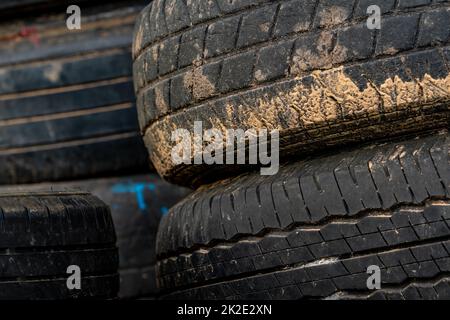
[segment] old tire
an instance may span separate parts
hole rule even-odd
[[[2,253],[0,257],[0,299],[17,300],[88,298],[106,299],[115,298],[119,289],[118,258],[114,228],[108,207],[97,198],[86,193],[64,191],[56,192],[47,190],[30,192],[1,193],[0,206],[2,213],[0,217],[0,249]],[[71,265],[79,266],[81,274],[81,289],[68,290],[67,283],[70,274],[66,273]]]
[[[69,183],[68,185],[86,190],[95,195],[111,207],[111,212],[117,236],[117,243],[119,251],[119,271],[121,280],[119,298],[152,298],[158,294],[156,283],[156,234],[160,219],[174,204],[188,194],[189,190],[179,187],[175,187],[165,182],[158,176],[153,174],[111,178]]]
[[[156,259],[155,246],[157,229],[161,216],[167,213],[168,209],[189,193],[188,189],[171,186],[154,174],[144,174],[140,175],[94,179],[19,186],[6,186],[0,187],[0,193],[13,189],[18,190],[34,190],[55,188],[87,191],[100,199],[111,208],[111,213],[117,237],[117,243],[119,254],[119,262],[120,284],[119,298],[149,298],[157,296],[155,269]]]
[[[147,154],[139,133],[131,75],[132,65],[130,49],[134,21],[138,11],[142,8],[141,1],[83,8],[82,30],[67,30],[65,11],[51,16],[38,16],[26,22],[21,20],[7,21],[0,25],[0,154],[0,184],[28,183],[97,176],[112,173],[131,172],[147,166]]]
[[[309,298],[360,298],[425,299],[450,298],[450,174],[449,155],[450,135],[446,132],[438,135],[366,147],[295,163],[282,168],[278,175],[271,177],[262,177],[257,174],[249,174],[200,189],[177,205],[162,219],[157,239],[158,257],[158,280],[166,299],[294,299]],[[366,285],[368,277],[367,270],[370,265],[379,266],[381,273],[381,291],[370,291]]]
[[[134,77],[140,123],[152,161],[159,173],[168,180],[180,184],[200,185],[230,174],[217,166],[174,164],[171,160],[171,151],[174,146],[170,136],[175,129],[188,129],[192,134],[194,121],[203,121],[203,129],[216,128],[223,132],[227,129],[279,129],[281,138],[280,153],[283,158],[300,155],[332,146],[396,136],[432,128],[447,127],[449,122],[450,78],[449,74],[450,54],[450,1],[341,1],[292,0],[272,1],[222,0],[205,2],[174,0],[154,0],[142,13],[136,29],[134,43]],[[383,13],[380,30],[371,30],[366,25],[368,17],[366,10],[371,5],[378,5]]]

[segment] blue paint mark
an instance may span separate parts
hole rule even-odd
[[[160,210],[163,216],[167,215],[169,210],[167,207],[161,207]]]
[[[135,194],[139,209],[142,211],[147,209],[147,206],[144,195],[145,190],[155,191],[156,187],[154,183],[138,183],[131,182],[127,183],[121,183],[117,184],[112,187],[112,192],[115,193],[133,193]]]

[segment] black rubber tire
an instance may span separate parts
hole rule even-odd
[[[115,298],[119,289],[118,258],[114,228],[108,207],[97,198],[87,193],[64,191],[57,192],[44,189],[38,192],[12,193],[1,193],[0,198],[0,300],[21,300],[87,298],[106,299]],[[81,290],[69,290],[66,283],[69,276],[66,269],[71,265],[80,266],[81,276]]]
[[[173,299],[280,299],[325,298],[450,298],[450,164],[449,157],[450,135],[445,132],[425,137],[376,145],[294,163],[281,168],[279,174],[271,177],[249,174],[202,188],[178,204],[162,219],[157,237],[158,279],[164,298]],[[368,290],[366,283],[369,276],[366,272],[368,265],[377,265],[381,270],[382,291],[375,293]]]
[[[69,185],[88,191],[97,196],[110,206],[117,236],[117,242],[119,250],[119,269],[121,280],[119,298],[151,298],[157,296],[156,275],[155,269],[156,261],[156,234],[160,219],[170,208],[188,194],[191,190],[170,185],[155,174],[91,180],[69,183]],[[142,199],[138,199],[137,191],[143,187]]]
[[[132,298],[155,297],[157,293],[155,270],[156,259],[155,246],[157,229],[161,216],[165,214],[170,207],[187,195],[190,190],[179,187],[175,187],[165,182],[155,174],[145,174],[141,175],[75,181],[18,186],[6,186],[0,187],[0,194],[9,190],[28,190],[56,188],[60,189],[69,188],[75,190],[87,191],[96,196],[108,205],[111,209],[111,213],[117,236],[117,244],[119,252],[119,271],[121,279],[120,284],[119,298],[127,299]],[[138,194],[142,195],[141,199]]]
[[[28,183],[97,176],[112,173],[118,174],[137,171],[148,166],[148,156],[139,133],[131,75],[132,67],[130,48],[135,19],[142,6],[142,1],[130,1],[94,7],[82,7],[82,30],[67,30],[65,11],[51,16],[37,16],[30,20],[7,21],[0,25],[0,163],[0,184]]]
[[[171,139],[172,130],[183,128],[193,132],[194,121],[203,121],[203,129],[218,128],[224,135],[226,129],[280,129],[280,151],[282,157],[295,156],[336,145],[410,134],[426,129],[447,127],[449,122],[450,80],[450,2],[439,0],[366,1],[330,0],[240,0],[194,1],[174,0],[154,0],[142,13],[135,32],[134,49],[134,76],[141,128],[155,168],[167,180],[180,184],[200,185],[230,174],[223,167],[181,164],[176,166],[171,159],[171,151],[175,144]],[[366,25],[368,17],[366,11],[369,5],[379,5],[383,12],[381,30],[370,30]]]

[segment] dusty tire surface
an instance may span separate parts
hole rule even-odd
[[[104,299],[115,298],[119,289],[118,258],[114,228],[109,209],[101,200],[87,193],[43,190],[32,192],[3,192],[0,198],[0,252],[0,299],[17,300],[91,298]],[[66,283],[69,276],[66,269],[72,265],[79,266],[81,274],[81,290],[69,290]]]
[[[173,0],[167,1],[155,0],[142,12],[135,32],[134,47],[134,77],[140,123],[151,158],[158,172],[165,178],[175,183],[200,185],[217,177],[212,166],[188,165],[174,165],[171,160],[172,130],[183,128],[193,132],[194,121],[202,121],[204,129],[215,128],[223,132],[228,128],[280,130],[280,151],[282,156],[305,154],[313,150],[322,150],[331,146],[397,136],[432,128],[447,127],[449,122],[450,78],[449,73],[450,51],[450,1],[376,1],[286,0],[271,1],[223,0],[204,2]],[[379,5],[382,11],[381,30],[367,28],[367,7],[374,4]]]
[[[82,30],[67,30],[65,10],[58,14],[40,15],[22,20],[4,21],[0,26],[0,160],[0,184],[28,183],[96,176],[111,173],[131,172],[147,166],[147,154],[139,133],[132,81],[132,63],[130,48],[135,19],[142,6],[141,1],[130,1],[95,7],[83,7]]]
[[[180,187],[175,187],[165,182],[155,174],[142,174],[138,175],[62,182],[17,186],[0,186],[0,193],[15,190],[35,190],[56,188],[61,189],[79,190],[83,192],[88,192],[102,200],[105,204],[109,206],[116,233],[119,256],[120,289],[118,297],[126,299],[133,298],[153,297],[157,294],[155,270],[156,258],[155,246],[157,229],[161,217],[178,201],[188,194],[191,190]]]
[[[273,177],[264,177],[256,173],[248,174],[201,188],[175,206],[161,222],[157,237],[158,281],[164,299],[264,299],[347,298],[429,299],[450,298],[450,169],[449,154],[450,136],[447,131],[436,135],[382,144],[378,144],[286,165]],[[366,271],[370,265],[379,266],[381,273],[381,291],[370,291],[365,284],[369,276]]]

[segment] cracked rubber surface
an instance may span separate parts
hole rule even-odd
[[[450,276],[442,276],[432,280],[422,281],[412,281],[407,284],[399,286],[381,289],[372,293],[355,295],[343,293],[329,299],[356,300],[364,299],[371,300],[450,300],[450,293],[449,289],[450,285]]]
[[[64,191],[50,191],[50,189],[42,189],[34,192],[3,192],[0,196],[0,298],[9,300],[91,298],[103,299],[116,297],[119,289],[118,258],[114,228],[109,209],[101,200],[87,193]],[[68,290],[66,283],[68,277],[67,268],[72,265],[80,266],[81,273],[81,290]]]
[[[121,279],[119,298],[132,298],[153,297],[157,294],[155,270],[156,259],[155,246],[157,228],[162,215],[178,201],[188,194],[191,190],[180,187],[175,187],[165,182],[155,174],[144,174],[140,175],[95,179],[19,186],[0,186],[0,192],[34,190],[55,188],[87,191],[99,198],[111,208],[111,213],[117,237],[117,244],[119,252],[119,271]]]
[[[132,81],[132,64],[130,49],[134,21],[142,6],[142,1],[129,1],[94,7],[90,6],[83,7],[83,24],[81,30],[67,31],[65,9],[57,14],[36,14],[31,18],[3,19],[0,28],[0,163],[0,184],[11,184],[61,180],[137,171],[148,166],[148,156],[139,133]]]
[[[172,130],[179,129],[193,131],[194,121],[202,121],[204,129],[217,128],[224,134],[226,129],[280,129],[280,155],[289,158],[334,146],[408,134],[433,128],[446,128],[449,122],[450,80],[449,72],[450,56],[450,5],[448,1],[377,1],[283,0],[271,1],[221,0],[204,2],[175,0],[155,0],[142,12],[136,27],[133,50],[134,58],[134,78],[140,124],[154,166],[162,176],[172,182],[197,186],[235,173],[239,168],[228,169],[218,166],[174,165],[171,159],[171,151],[175,144],[171,139]],[[381,30],[369,30],[366,26],[368,5],[379,4],[383,13]]]
[[[266,177],[251,173],[201,188],[175,206],[161,222],[157,237],[158,279],[164,298],[219,299],[378,298],[404,298],[421,297],[421,288],[425,288],[422,298],[427,298],[432,287],[437,289],[432,298],[448,297],[450,291],[449,282],[445,279],[450,276],[450,178],[449,151],[450,135],[446,131],[437,134],[373,145],[302,161],[284,166],[276,176]],[[367,289],[367,268],[372,264],[381,268],[382,291],[375,293]]]

